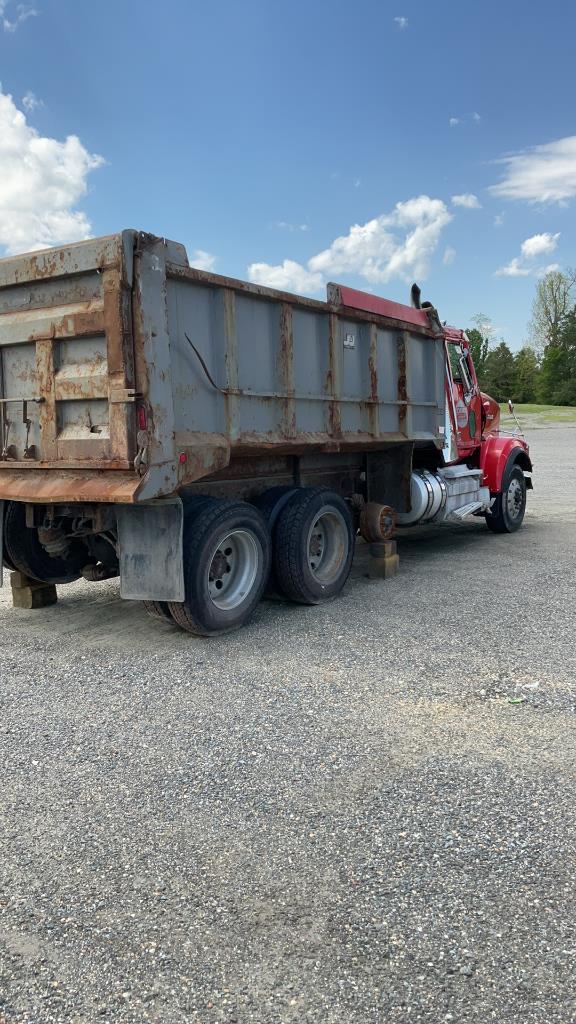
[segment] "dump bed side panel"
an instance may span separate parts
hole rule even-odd
[[[205,445],[224,445],[237,452],[291,449],[294,453],[314,447],[329,450],[382,446],[395,441],[426,439],[439,445],[444,418],[443,340],[420,328],[347,309],[335,310],[325,303],[273,295],[235,282],[168,265],[167,300],[175,436],[178,448],[184,452]]]

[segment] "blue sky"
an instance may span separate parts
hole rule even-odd
[[[549,266],[574,264],[576,175],[573,49],[576,26],[576,5],[564,1],[530,5],[513,0],[480,3],[356,1],[230,2],[102,0],[97,4],[67,0],[0,1],[0,250],[8,252],[136,227],[183,241],[198,263],[224,273],[322,296],[326,280],[337,280],[405,302],[414,277],[449,322],[468,327],[473,313],[484,312],[514,349],[524,340],[537,278]]]

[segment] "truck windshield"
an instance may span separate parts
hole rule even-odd
[[[467,356],[459,344],[448,343],[447,347],[449,356],[452,378],[455,383],[462,384],[464,393],[468,394],[472,393],[473,389],[472,377],[470,371]]]
[[[452,377],[455,382],[462,382],[462,374],[460,361],[463,355],[462,349],[458,344],[448,343],[447,346]]]

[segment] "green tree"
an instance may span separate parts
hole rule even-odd
[[[556,343],[547,345],[543,357],[538,390],[538,396],[541,402],[558,405],[576,405],[576,309],[572,309],[563,319]]]
[[[470,349],[478,380],[481,386],[483,381],[486,360],[489,348],[489,336],[483,336],[480,330],[476,328],[471,328],[466,331],[470,344]]]
[[[539,364],[537,354],[531,346],[525,345],[514,357],[515,380],[512,396],[515,402],[527,403],[536,401],[539,378]]]
[[[538,385],[537,394],[539,401],[545,404],[563,404],[559,397],[562,383],[568,378],[568,360],[566,351],[558,345],[549,344],[544,351]]]
[[[515,389],[515,366],[513,354],[505,342],[501,341],[496,348],[489,351],[485,362],[483,380],[483,387],[495,400],[502,402],[512,397]]]
[[[564,322],[572,306],[573,300],[572,296],[576,278],[575,272],[571,270],[564,272],[555,270],[546,274],[537,284],[532,310],[532,318],[529,328],[534,347],[540,352],[548,346],[555,346],[559,344]]]

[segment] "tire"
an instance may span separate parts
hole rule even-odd
[[[4,525],[4,542],[8,559],[17,570],[38,581],[55,584],[69,583],[79,579],[83,567],[93,561],[83,544],[78,541],[71,541],[69,556],[65,559],[50,556],[41,545],[38,539],[37,531],[26,526],[24,503],[10,501],[7,506]]]
[[[9,502],[4,502],[2,529],[2,562],[4,567],[10,571],[16,571],[16,567],[12,562],[8,554],[6,547],[6,529],[5,525],[6,511]]]
[[[314,605],[335,597],[342,589],[350,573],[354,552],[355,534],[351,511],[343,499],[336,493],[324,488],[300,488],[280,513],[276,524],[274,540],[274,570],[277,582],[286,596],[295,602]]]
[[[268,526],[271,535],[273,549],[275,541],[275,525],[282,510],[298,489],[293,485],[279,486],[268,489],[256,498],[253,503],[260,511]],[[271,599],[283,599],[282,590],[277,580],[273,560],[267,584],[264,592],[264,596]]]
[[[261,599],[269,575],[271,560],[271,546],[269,530],[260,512],[249,503],[213,500],[203,502],[196,510],[192,501],[185,515],[184,530],[184,571],[186,599],[183,603],[169,602],[169,609],[176,623],[187,631],[198,635],[213,636],[240,628],[248,619]]]
[[[170,610],[170,604],[168,601],[146,600],[142,602],[147,613],[151,618],[168,624],[174,627],[178,625],[175,620]],[[184,517],[189,516],[192,514],[196,514],[207,504],[214,504],[215,500],[209,496],[205,495],[196,495],[193,497],[184,498]]]
[[[502,491],[497,493],[490,512],[486,513],[486,522],[489,529],[495,533],[511,533],[517,531],[522,524],[524,518],[526,503],[526,483],[522,469],[517,464],[513,464],[506,472],[503,480]]]
[[[176,625],[169,608],[169,603],[164,601],[155,601],[151,600],[142,602],[148,615],[156,620],[167,623],[173,626]]]
[[[277,486],[270,488],[257,497],[253,503],[258,508],[268,525],[271,532],[273,532],[275,524],[281,511],[290,499],[299,489],[292,485],[287,485],[283,486]]]

